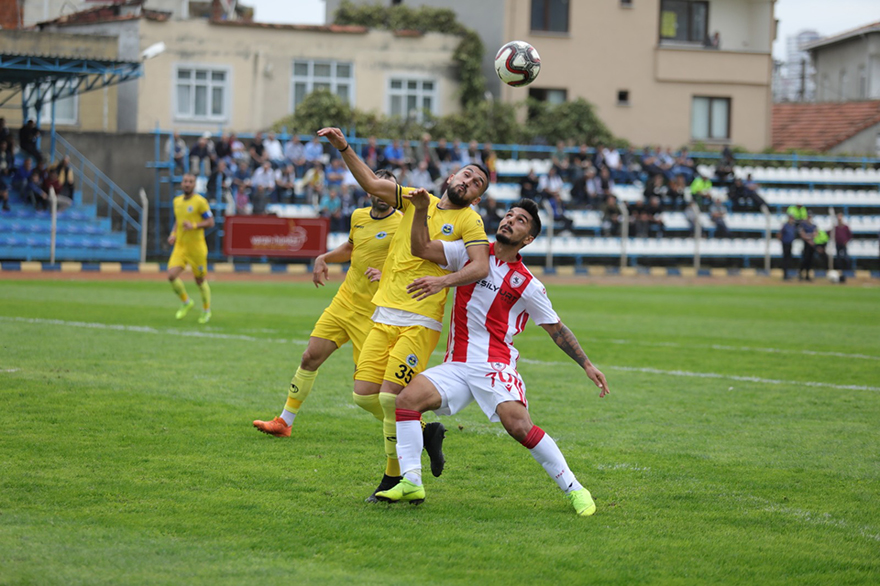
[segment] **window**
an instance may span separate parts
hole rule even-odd
[[[847,87],[847,72],[845,68],[840,70],[839,75],[839,81],[838,96],[841,101],[846,101],[848,94]]]
[[[176,73],[175,117],[179,119],[213,121],[222,121],[227,119],[228,113],[227,103],[229,91],[229,74],[227,69],[183,66],[177,66]]]
[[[569,0],[532,0],[531,9],[531,31],[557,32],[566,33],[569,31]]]
[[[55,105],[55,123],[62,125],[74,125],[78,124],[78,95],[68,96],[56,100]],[[40,111],[40,126],[47,127],[51,122],[51,118],[52,106],[51,102],[45,101]],[[27,119],[36,120],[36,109],[32,107],[28,109]],[[47,83],[42,84],[42,92],[45,97],[51,86]],[[56,82],[56,87],[60,92],[65,85],[63,80]],[[29,97],[34,86],[30,84],[25,92]]]
[[[435,115],[437,100],[436,92],[437,84],[433,79],[417,79],[393,77],[389,81],[389,105],[388,112],[391,116],[406,117],[412,116],[421,122],[425,110]]]
[[[620,0],[620,4],[622,8],[632,8],[633,6],[633,0]]]
[[[690,43],[706,43],[708,39],[708,2],[704,1],[678,0],[661,0],[660,35],[661,41],[672,41]]]
[[[618,105],[629,105],[629,90],[619,90],[617,94],[617,101]]]
[[[292,87],[291,95],[292,99],[291,112],[313,91],[319,89],[327,89],[348,103],[354,105],[354,86],[353,67],[351,62],[295,60],[293,64]]]
[[[692,104],[692,140],[726,140],[730,138],[730,110],[731,102],[730,98],[700,97],[694,97]]]

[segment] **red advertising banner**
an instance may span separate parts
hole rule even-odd
[[[299,258],[314,258],[326,251],[329,223],[329,218],[281,218],[274,216],[255,216],[240,215],[225,217],[225,232],[223,246],[224,254],[228,256],[257,256]]]

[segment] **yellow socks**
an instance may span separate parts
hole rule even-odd
[[[307,371],[302,368],[298,368],[291,382],[285,407],[281,415],[287,424],[291,425],[303,402],[304,402],[311,390],[317,375],[318,371]]]
[[[211,292],[210,287],[207,280],[203,280],[203,282],[198,286],[200,291],[203,303],[203,309],[206,311],[210,309],[211,303]],[[182,281],[181,284],[182,287]]]
[[[356,393],[353,393],[353,398],[356,405],[373,415],[374,417],[380,421],[384,421],[384,412],[379,400],[379,394],[365,395],[360,395]]]
[[[188,296],[186,292],[185,286],[182,280],[178,277],[171,281],[170,282],[171,286],[174,291],[180,298],[181,302],[186,303],[188,300]]]
[[[378,396],[383,410],[383,433],[385,449],[387,460],[386,470],[385,474],[389,476],[401,476],[400,471],[397,453],[396,420],[396,395],[390,393],[380,392]]]

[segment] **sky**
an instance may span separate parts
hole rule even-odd
[[[781,60],[785,58],[785,38],[807,29],[817,30],[821,36],[829,36],[870,23],[880,21],[880,0],[777,0],[775,10],[779,25],[777,40],[774,44],[773,51],[774,57]],[[243,3],[254,6],[256,11],[255,19],[262,22],[311,24],[324,24],[325,8],[323,0],[244,0]]]

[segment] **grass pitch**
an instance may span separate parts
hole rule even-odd
[[[251,428],[251,420],[277,416],[311,327],[334,292],[304,283],[214,282],[214,321],[198,327],[195,309],[183,323],[173,320],[176,302],[165,282],[0,281],[0,584],[278,583],[303,584],[549,584],[718,583],[877,584],[880,578],[880,289],[851,287],[645,286],[639,287],[549,286],[558,313],[608,378],[612,394],[602,401],[578,368],[534,323],[518,338],[533,419],[556,439],[580,481],[592,491],[599,508],[594,518],[578,519],[540,465],[474,406],[445,421],[447,468],[440,480],[426,475],[427,501],[422,506],[365,504],[383,469],[380,425],[351,403],[351,353],[346,346],[326,363],[288,441],[268,437]]]

